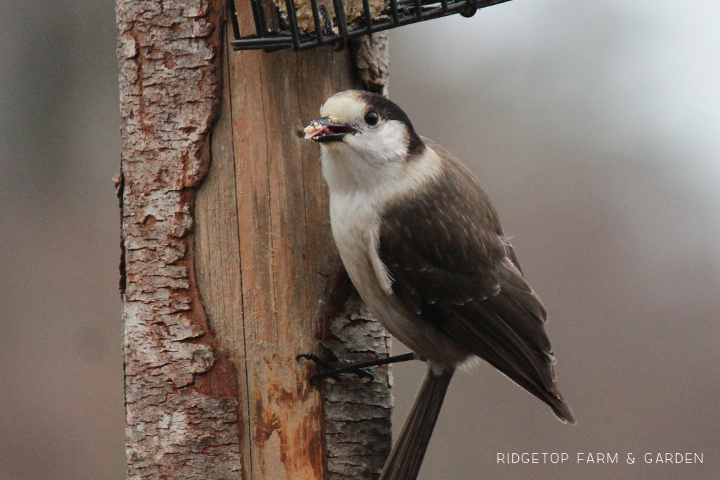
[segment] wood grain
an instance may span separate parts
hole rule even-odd
[[[338,385],[324,391],[335,396],[329,409],[324,411],[321,391],[307,383],[313,367],[295,362],[297,353],[316,351],[321,338],[339,340],[343,335],[330,332],[338,319],[347,324],[350,313],[343,303],[336,316],[323,323],[326,302],[340,263],[330,231],[327,190],[321,174],[318,146],[301,138],[298,132],[316,116],[323,101],[337,91],[361,87],[352,56],[347,52],[337,53],[329,47],[303,52],[227,51],[224,90],[219,120],[213,134],[211,171],[198,192],[196,207],[196,257],[197,279],[210,324],[236,367],[244,465],[243,478],[253,479],[377,478],[390,447],[390,423],[391,401],[387,371],[381,372],[375,385],[380,396],[372,402],[382,412],[363,419],[349,405],[365,387]],[[388,354],[387,336],[377,322],[366,314],[369,330],[357,336],[363,357]],[[253,28],[247,4],[238,3],[241,31]],[[353,352],[352,345],[342,347],[342,352]],[[334,418],[325,422],[327,412]],[[372,454],[365,453],[369,443]],[[352,308],[360,309],[357,300]]]

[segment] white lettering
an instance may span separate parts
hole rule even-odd
[[[674,452],[676,453],[667,452],[655,454],[648,452],[644,454],[644,459],[645,463],[650,464],[654,463],[667,464],[698,463],[703,463],[703,453],[698,454],[693,452],[684,453]]]

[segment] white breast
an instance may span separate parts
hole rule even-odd
[[[323,175],[329,187],[331,223],[333,234],[342,259],[348,273],[363,299],[374,314],[392,331],[389,325],[399,306],[392,298],[392,280],[378,255],[378,238],[383,207],[393,201],[406,196],[426,182],[430,181],[441,172],[441,160],[429,147],[422,158],[407,163],[404,159],[377,158],[366,152],[360,152],[348,145],[331,143],[322,147],[321,154]]]
[[[330,201],[331,222],[333,234],[344,265],[352,281],[361,297],[375,317],[395,336],[412,349],[418,351],[411,338],[414,330],[406,312],[392,294],[392,282],[386,273],[378,254],[376,245],[379,226],[377,210],[372,208],[372,203],[363,194],[331,194]]]
[[[359,294],[370,310],[392,334],[423,358],[431,359],[443,364],[460,364],[467,358],[468,354],[429,324],[418,320],[404,308],[392,293],[392,281],[378,254],[378,237],[381,224],[382,206],[394,199],[406,195],[423,182],[430,181],[439,170],[439,159],[432,151],[424,158],[410,167],[400,171],[385,170],[385,179],[372,183],[369,178],[357,175],[357,170],[349,173],[346,168],[358,159],[332,157],[323,149],[323,172],[330,189],[330,211],[332,232],[344,265]],[[401,173],[396,178],[392,173]],[[359,178],[367,181],[358,182]]]
[[[375,298],[379,295],[387,295],[391,293],[391,282],[385,273],[382,263],[378,257],[376,244],[380,223],[378,212],[373,203],[362,191],[352,193],[330,194],[330,211],[332,232],[343,262],[349,275],[362,297],[369,303],[369,297]]]

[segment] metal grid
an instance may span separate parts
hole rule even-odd
[[[426,3],[422,0],[390,0],[380,16],[372,19],[369,0],[363,0],[364,18],[356,20],[357,26],[347,26],[343,0],[332,0],[334,15],[332,19],[325,5],[319,4],[317,0],[310,0],[313,15],[314,31],[307,34],[299,29],[294,0],[286,0],[287,18],[281,18],[279,9],[273,5],[272,10],[276,12],[281,28],[278,32],[268,30],[263,0],[250,0],[255,24],[255,34],[241,36],[235,5],[235,0],[229,0],[234,38],[231,43],[235,50],[263,49],[269,52],[293,47],[295,51],[333,44],[336,51],[342,51],[348,44],[348,39],[422,21],[428,20],[458,13],[466,17],[472,17],[478,9],[506,2],[510,0],[431,0],[432,3]]]

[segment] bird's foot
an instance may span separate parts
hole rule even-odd
[[[330,377],[339,381],[341,374],[353,374],[360,378],[368,378],[374,381],[375,377],[370,371],[365,368],[368,362],[354,363],[344,360],[340,360],[330,347],[326,344],[321,342],[320,345],[322,351],[321,355],[310,353],[300,354],[295,357],[298,362],[302,359],[313,361],[317,365],[326,370],[314,374],[310,376],[310,381],[313,385],[325,378]]]

